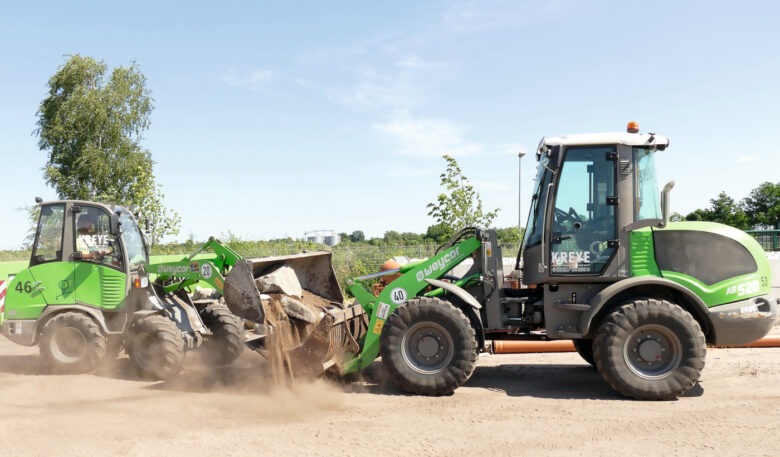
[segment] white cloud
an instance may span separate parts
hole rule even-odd
[[[221,79],[223,83],[233,87],[252,90],[253,91],[264,89],[268,84],[274,80],[274,76],[272,72],[268,70],[251,70],[247,72],[239,72],[235,70],[231,70],[223,75]]]
[[[412,118],[404,113],[394,115],[390,120],[373,124],[374,129],[382,133],[396,144],[396,153],[421,157],[439,157],[444,154],[457,157],[471,155],[481,151],[479,145],[468,141],[464,138],[465,130],[461,125],[445,119],[429,118]]]
[[[757,162],[761,160],[761,156],[759,155],[742,155],[737,158],[737,162],[741,164],[753,163]]]

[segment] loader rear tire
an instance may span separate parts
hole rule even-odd
[[[380,336],[380,352],[385,370],[397,385],[407,392],[425,395],[448,395],[467,381],[475,369],[477,357],[477,343],[474,331],[467,316],[450,302],[435,298],[412,299],[400,306],[388,317]]]
[[[595,342],[591,339],[574,339],[572,341],[575,349],[582,359],[590,365],[595,366],[593,351],[593,344]]]
[[[214,335],[207,337],[204,343],[203,350],[208,361],[218,366],[230,364],[240,356],[244,348],[244,339],[243,320],[231,313],[226,306],[219,304],[214,304],[201,309],[200,316],[203,322]]]
[[[185,353],[185,346],[181,332],[174,322],[165,316],[157,314],[152,314],[139,319],[131,325],[125,345],[132,361],[136,366],[141,377],[157,380],[167,380],[177,375],[181,369]]]
[[[686,310],[675,304],[659,299],[642,299],[627,303],[606,316],[599,327],[593,345],[596,368],[610,386],[624,396],[642,400],[672,400],[694,387],[705,364],[706,346],[704,335],[698,323]]]
[[[106,338],[95,321],[85,314],[78,312],[65,312],[55,316],[46,322],[41,333],[39,344],[40,353],[46,364],[53,372],[73,374],[93,371],[106,354]]]

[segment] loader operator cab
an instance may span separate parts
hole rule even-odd
[[[29,271],[41,288],[41,294],[37,296],[36,306],[56,304],[79,303],[108,308],[117,308],[121,306],[133,281],[139,274],[139,267],[148,264],[148,250],[141,232],[130,211],[120,206],[81,201],[56,201],[40,203],[40,215],[32,252]]]
[[[655,151],[665,149],[669,140],[653,134],[623,133],[576,135],[542,139],[537,151],[538,167],[536,185],[522,248],[524,283],[529,284],[580,282],[587,276],[587,281],[614,281],[627,276],[627,263],[625,247],[628,243],[628,231],[648,225],[662,227],[665,223],[661,208],[653,158]]]

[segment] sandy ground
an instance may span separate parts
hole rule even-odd
[[[259,355],[246,351],[233,367],[216,372],[204,369],[196,354],[189,355],[185,371],[173,382],[151,382],[138,380],[125,357],[95,374],[60,376],[44,374],[35,348],[19,347],[0,337],[0,452],[4,456],[259,456],[272,455],[295,456],[450,456],[473,455],[692,456],[712,455],[775,456],[780,430],[780,348],[748,349],[710,349],[700,383],[687,396],[671,402],[643,402],[627,400],[612,392],[596,372],[572,353],[482,356],[474,376],[452,396],[433,398],[405,395],[381,379],[379,368],[367,380],[346,385],[324,380],[275,388]]]

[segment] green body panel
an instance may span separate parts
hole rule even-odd
[[[46,303],[43,295],[37,287],[31,287],[36,281],[28,268],[19,272],[7,286],[5,306],[5,319],[36,319],[45,307]]]
[[[221,294],[223,290],[225,278],[218,264],[217,259],[211,259],[199,258],[199,259],[171,261],[148,265],[146,268],[151,277],[163,281],[174,278],[177,279],[173,282],[164,286],[162,290],[166,293],[172,293],[178,290],[199,284],[205,284],[215,289]]]
[[[696,295],[710,308],[771,293],[770,266],[766,254],[757,241],[747,233],[726,225],[710,222],[671,222],[663,229],[655,229],[645,228],[632,232],[630,239],[631,276],[659,276],[672,281],[688,289]],[[758,269],[754,272],[726,279],[715,284],[707,285],[693,276],[680,272],[660,270],[655,260],[654,253],[653,230],[683,230],[715,233],[734,240],[746,248],[755,261]]]
[[[193,253],[183,258],[167,256],[151,262],[146,268],[147,273],[161,283],[167,283],[163,288],[165,293],[169,293],[201,283],[205,283],[212,287],[222,294],[224,286],[225,276],[230,268],[243,258],[237,253],[212,237]],[[202,254],[207,249],[212,251],[214,255]]]
[[[661,277],[661,273],[655,260],[655,256],[652,232],[650,227],[640,229],[630,232],[630,276],[652,276]]]
[[[50,262],[21,270],[8,285],[7,290],[5,308],[5,319],[36,319],[47,305],[73,305],[76,299],[75,294],[74,267],[73,263],[65,262]]]
[[[370,317],[368,330],[360,353],[345,363],[344,371],[348,373],[358,371],[365,368],[375,360],[379,353],[379,340],[385,321],[395,310],[399,306],[409,300],[419,296],[429,285],[424,279],[438,279],[481,248],[481,242],[475,237],[471,237],[443,251],[435,256],[423,261],[405,265],[399,270],[402,274],[383,289],[376,297],[362,285],[354,280],[347,280],[347,287]],[[432,293],[438,295],[435,289]]]
[[[103,265],[86,262],[75,262],[74,275],[76,287],[76,302],[108,310],[112,310],[123,307],[127,293],[127,277],[124,273]]]

